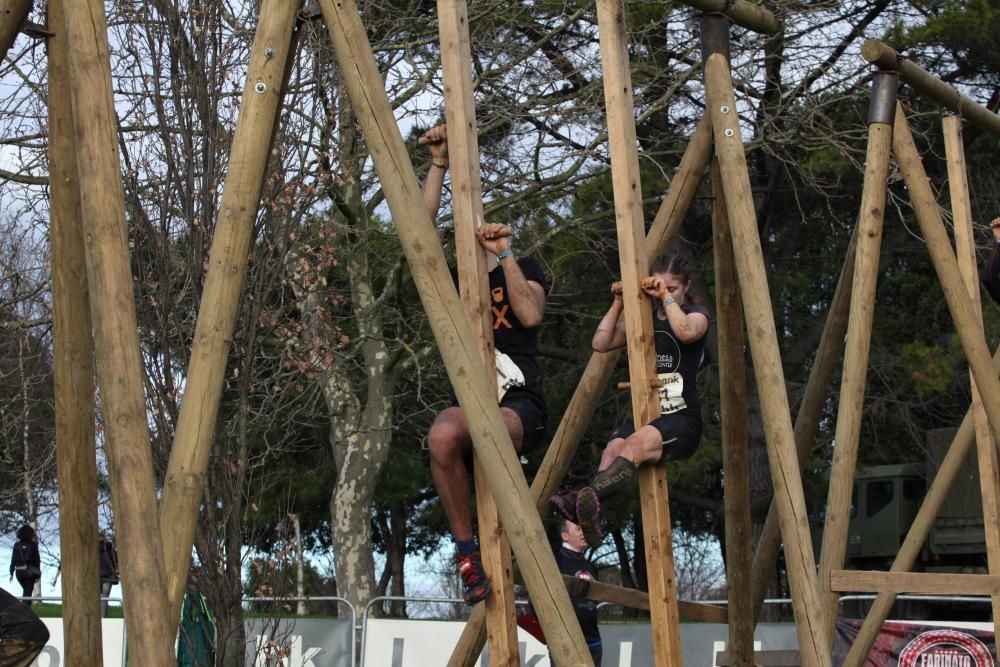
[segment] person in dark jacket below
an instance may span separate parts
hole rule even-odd
[[[561,545],[555,552],[556,561],[561,573],[589,582],[598,580],[597,568],[584,557],[586,542],[581,527],[566,518],[557,523],[558,535]],[[600,667],[603,653],[602,641],[598,626],[597,602],[586,597],[585,585],[579,592],[570,586],[570,598],[595,667]],[[550,655],[550,663],[556,664]]]
[[[694,301],[689,293],[694,271],[688,260],[678,255],[664,255],[655,259],[650,268],[650,276],[642,279],[640,287],[651,301],[656,370],[659,381],[660,415],[637,429],[630,418],[613,431],[603,452],[597,473],[589,484],[578,490],[565,491],[550,498],[550,503],[561,516],[579,524],[589,545],[594,549],[604,540],[600,524],[601,503],[628,486],[635,477],[639,465],[686,459],[694,453],[700,442],[702,423],[696,377],[704,356],[705,338],[709,325],[709,311]],[[595,352],[606,352],[625,346],[626,340],[624,321],[619,321],[623,311],[622,295],[617,291],[612,305],[599,324],[591,342]]]
[[[99,571],[101,586],[101,617],[107,617],[108,603],[107,599],[111,593],[112,587],[120,581],[119,575],[117,551],[113,543],[103,531],[99,535],[98,547],[99,557]]]
[[[7,667],[28,667],[42,651],[49,638],[49,631],[40,619],[33,612],[30,607],[20,603],[17,598],[0,588],[0,665]]]
[[[997,217],[989,224],[994,237],[993,250],[984,268],[982,275],[982,281],[987,292],[996,304],[1000,304],[1000,217]]]
[[[18,540],[13,546],[10,564],[10,574],[12,579],[16,576],[18,582],[22,588],[22,597],[31,598],[35,584],[41,577],[39,549],[35,540],[36,535],[32,526],[25,524],[16,533]],[[32,602],[29,598],[25,602],[30,607]]]

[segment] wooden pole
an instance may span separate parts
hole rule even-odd
[[[24,22],[27,18],[32,8],[33,0],[4,0],[2,11],[0,11],[0,59],[5,57],[16,39]],[[50,13],[50,25],[56,25],[51,23],[51,10]]]
[[[382,185],[404,251],[453,388],[467,419],[475,450],[480,459],[551,650],[561,666],[593,665],[537,512],[528,504],[529,491],[496,401],[495,380],[486,375],[448,269],[433,223],[424,208],[419,186],[395,120],[366,33],[353,0],[320,0],[320,5],[345,82]]]
[[[911,199],[915,214],[926,243],[977,387],[982,399],[994,438],[1000,440],[1000,381],[993,369],[981,326],[978,322],[960,273],[930,185],[901,107],[897,104],[896,118],[893,133],[893,149]]]
[[[547,511],[549,497],[555,493],[566,474],[579,442],[597,407],[601,395],[608,386],[621,351],[617,350],[609,353],[593,353],[590,358],[531,486],[531,492],[540,513]],[[695,194],[711,155],[712,142],[710,125],[703,118],[689,144],[646,238],[647,256],[650,262],[669,247]],[[448,663],[448,667],[472,667],[481,652],[485,639],[484,608],[479,604],[473,611]]]
[[[717,156],[722,173],[736,262],[756,377],[758,382],[771,470],[788,568],[800,650],[805,667],[831,665],[829,643],[823,634],[815,564],[808,526],[807,515],[775,327],[741,135],[728,63],[722,54],[716,53],[708,57],[706,67],[708,98]]]
[[[152,457],[144,397],[136,315],[129,258],[106,25],[103,3],[98,0],[80,0],[63,4],[66,36],[72,50],[68,55],[85,242],[88,280],[106,448],[119,549],[127,631],[130,637],[130,660],[145,667],[167,666],[172,663],[175,624],[166,615],[163,551],[157,514]]]
[[[854,264],[857,235],[859,226],[855,225],[835,292],[829,308],[826,321],[799,407],[794,427],[794,435],[801,474],[815,440],[815,435],[828,395],[828,391],[835,369],[840,363],[840,352],[843,346],[848,322],[850,299],[850,286],[853,281]],[[764,525],[755,550],[751,577],[753,589],[752,597],[754,618],[759,618],[768,587],[775,574],[774,568],[780,549],[781,539],[776,499],[772,499]]]
[[[68,43],[65,30],[60,28],[47,42],[49,75],[49,139],[54,387],[62,585],[65,663],[89,667],[103,664],[102,653],[99,568],[98,555],[97,476],[94,423],[93,349],[78,179],[71,96],[55,92],[69,90]],[[47,8],[50,25],[64,26],[63,9],[65,0],[49,0]]]
[[[967,412],[931,484],[891,567],[891,572],[906,572],[912,567],[922,548],[931,527],[973,443],[975,432],[971,406]],[[889,613],[895,599],[895,593],[883,592],[876,597],[843,663],[844,667],[860,667],[865,660],[868,653]],[[993,355],[994,372],[1000,371],[1000,346]]]
[[[918,92],[937,102],[947,109],[957,114],[993,136],[1000,137],[1000,117],[925,70],[910,60],[900,55],[889,46],[877,40],[869,39],[864,42],[861,49],[862,56],[869,62],[883,69],[898,71],[901,80],[908,84]]]
[[[682,0],[685,4],[700,10],[705,13],[719,13],[723,14],[736,24],[758,33],[770,35],[776,34],[781,29],[781,24],[772,12],[760,5],[754,4],[745,0]]]
[[[952,208],[957,260],[963,281],[967,289],[974,311],[977,323],[982,327],[982,315],[974,234],[960,119],[955,116],[945,116],[943,123],[948,179]],[[1000,505],[998,501],[998,490],[1000,486],[998,471],[997,451],[974,379],[970,379],[974,422],[976,436],[978,465],[987,553],[988,570],[991,575],[1000,574]],[[995,631],[1000,620],[1000,595],[992,594],[992,606]]]
[[[231,341],[238,314],[240,296],[266,168],[270,155],[271,139],[283,98],[283,82],[292,44],[298,3],[285,0],[264,0],[250,56],[248,71],[213,239],[176,432],[165,479],[160,514],[166,565],[170,618],[178,618],[187,582],[199,506],[203,502],[205,477],[214,440],[218,411]]]
[[[711,172],[714,201],[712,209],[714,254],[716,278],[716,324],[718,333],[720,404],[723,461],[726,553],[726,577],[729,617],[729,649],[733,664],[748,667],[753,665],[754,612],[752,606],[751,567],[752,563],[749,470],[747,455],[746,377],[745,371],[743,318],[738,281],[733,260],[732,245],[721,173],[717,163],[713,163]]]
[[[631,79],[623,17],[624,0],[597,0],[597,11],[612,171],[612,181],[620,259],[633,420],[637,427],[649,423],[660,414],[659,395],[650,382],[657,379],[653,336],[652,311],[648,299],[639,287],[640,281],[649,275],[649,263],[646,255],[639,162],[637,152]],[[666,466],[646,465],[639,468],[640,498],[646,551],[654,664],[678,666],[681,662],[679,622],[673,555]]]
[[[831,583],[834,591],[910,593],[940,596],[963,595],[971,596],[988,595],[995,597],[1000,594],[1000,577],[995,575],[943,573],[935,572],[897,572],[845,570],[834,570],[831,574]]]
[[[439,0],[437,4],[448,133],[448,145],[452,176],[452,205],[454,213],[460,295],[488,377],[495,377],[493,322],[488,274],[490,270],[486,253],[475,237],[476,228],[484,222],[480,169],[467,6],[466,0]],[[518,666],[519,655],[510,548],[479,458],[474,456],[475,494],[479,520],[479,537],[484,569],[492,585],[492,593],[484,600],[491,664]]]
[[[873,82],[873,88],[864,179],[851,298],[851,304],[835,434],[835,441],[819,567],[820,588],[824,597],[826,637],[832,640],[838,609],[839,595],[828,587],[830,571],[843,567],[847,544],[855,469],[858,451],[877,284],[892,131],[892,119],[898,80],[893,73],[879,72]]]

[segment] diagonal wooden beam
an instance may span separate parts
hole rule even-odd
[[[126,622],[129,630],[131,659],[147,667],[166,667],[172,663],[175,623],[166,613],[163,552],[157,513],[152,456],[144,398],[138,330],[129,256],[112,87],[106,19],[102,0],[80,0],[64,3],[64,29],[69,45],[70,90],[77,146],[81,217],[83,221],[87,271],[105,440],[118,542],[120,547]]]
[[[166,568],[170,618],[178,618],[186,588],[199,507],[203,501],[205,478],[215,435],[218,412],[232,337],[238,315],[240,294],[245,278],[249,252],[272,141],[283,98],[284,79],[294,41],[293,31],[299,2],[292,0],[263,0],[250,56],[248,70],[210,253],[176,431],[165,478],[160,512]]]
[[[415,174],[392,111],[365,29],[354,0],[320,0],[320,7],[329,32],[344,81],[381,181],[395,226],[453,388],[469,422],[469,430],[495,500],[554,658],[563,666],[593,665],[537,512],[529,505],[529,490],[495,398],[495,379],[487,376],[447,268],[446,261],[433,224],[426,211]]]
[[[959,271],[957,261],[945,228],[932,190],[901,106],[898,102],[893,133],[893,149],[910,196],[914,211],[956,328],[985,409],[994,438],[1000,441],[1000,381],[994,372],[981,326],[977,322],[976,314]]]
[[[824,667],[831,664],[829,643],[823,634],[820,621],[822,612],[808,522],[776,332],[750,186],[737,110],[728,63],[722,54],[714,53],[708,57],[706,64],[708,102],[733,238],[734,251],[755,372],[759,387],[771,471],[791,585],[797,632],[804,665]]]

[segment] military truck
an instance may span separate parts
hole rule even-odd
[[[954,435],[954,429],[941,429],[927,433],[927,461],[892,465],[872,466],[859,470],[855,477],[845,565],[848,569],[889,569],[919,509],[929,483],[946,453]],[[966,458],[931,528],[914,570],[942,572],[986,572],[986,553],[982,505],[975,448],[973,447]]]

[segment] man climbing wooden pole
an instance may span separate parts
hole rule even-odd
[[[495,397],[494,378],[487,377],[449,274],[443,252],[423,200],[410,159],[397,126],[357,7],[352,0],[320,0],[320,6],[351,98],[382,185],[404,251],[453,388],[467,417],[475,451],[479,456],[551,650],[561,666],[593,665],[538,515],[528,502],[530,494]]]
[[[472,59],[468,27],[468,10],[465,0],[438,0],[438,14],[447,124],[450,131],[448,141],[448,157],[451,164],[452,202],[460,295],[488,376],[495,377],[494,316],[491,308],[490,271],[498,267],[487,265],[491,259],[476,238],[477,229],[485,223],[482,198],[478,141],[472,78]],[[491,664],[517,666],[519,657],[510,547],[478,457],[474,457],[474,474],[479,524],[479,540],[484,566],[492,591],[485,601]],[[431,169],[442,168],[432,160]]]

